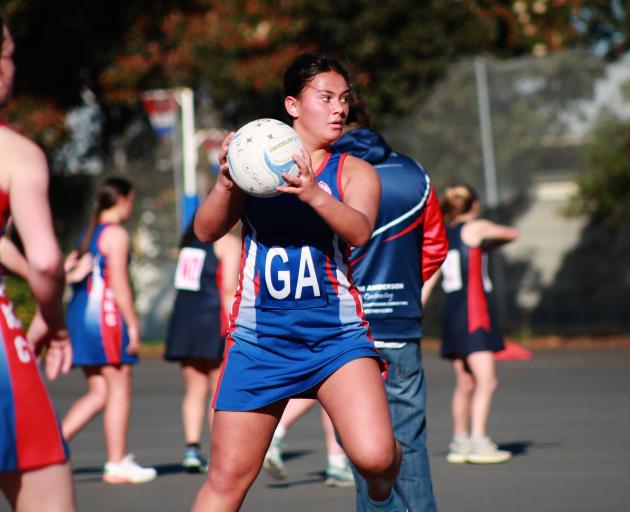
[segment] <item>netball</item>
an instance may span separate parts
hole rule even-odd
[[[231,177],[242,190],[251,195],[261,197],[270,197],[278,195],[277,187],[286,183],[281,173],[298,174],[299,168],[293,159],[293,155],[301,155],[300,149],[303,144],[297,132],[290,126],[276,119],[263,118],[250,122],[240,128],[230,142],[227,157]]]

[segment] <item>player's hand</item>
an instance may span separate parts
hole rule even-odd
[[[64,268],[66,276],[66,283],[74,283],[82,281],[92,271],[94,262],[91,254],[86,252],[79,259],[77,251],[72,251],[65,260],[64,264]]]
[[[225,189],[230,190],[234,188],[235,184],[230,175],[229,170],[229,166],[227,162],[227,155],[230,142],[235,134],[235,132],[231,132],[224,140],[222,144],[222,148],[219,157],[219,163],[220,169],[218,178],[217,183],[224,187]]]
[[[139,331],[138,327],[128,327],[129,343],[126,350],[128,354],[132,355],[136,355],[139,353],[141,346],[141,340]]]
[[[66,329],[59,329],[52,337],[48,345],[45,358],[45,373],[47,378],[52,381],[56,379],[59,375],[68,373],[72,364],[72,346]]]
[[[284,185],[277,187],[278,191],[295,195],[301,200],[307,203],[313,200],[316,195],[322,191],[317,185],[314,173],[312,169],[312,163],[310,154],[306,148],[301,147],[301,155],[292,155],[299,169],[298,175],[294,176],[284,173],[282,175],[286,182]]]

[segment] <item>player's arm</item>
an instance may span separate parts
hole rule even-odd
[[[235,235],[229,233],[214,243],[214,251],[222,266],[220,290],[221,303],[225,312],[229,313],[229,307],[233,300],[236,291],[239,271],[240,270],[241,242]]]
[[[434,272],[428,280],[424,282],[421,291],[421,302],[423,307],[425,307],[438,281],[441,274],[441,268],[438,268],[438,270]]]
[[[65,336],[65,324],[61,297],[64,286],[64,276],[62,255],[54,234],[52,219],[48,201],[48,186],[49,180],[47,163],[44,154],[35,144],[20,136],[14,134],[10,144],[3,148],[3,164],[8,166],[10,181],[10,200],[13,219],[23,244],[26,260],[28,264],[27,278],[34,297],[40,309],[41,314],[50,332],[61,331]]]
[[[304,149],[302,157],[294,156],[300,170],[300,175],[296,177],[284,174],[287,184],[277,190],[295,195],[303,201],[311,206],[333,231],[349,244],[355,247],[364,246],[370,239],[374,228],[380,200],[381,186],[379,177],[375,170],[369,163],[349,155],[345,160],[342,172],[343,201],[338,200],[318,186],[313,172],[309,153]]]
[[[28,279],[28,263],[26,259],[11,240],[6,236],[2,236],[0,239],[0,264],[12,273],[24,279]]]
[[[110,282],[116,304],[127,326],[130,341],[128,349],[129,353],[137,353],[140,347],[140,335],[138,318],[136,313],[128,270],[128,261],[130,249],[130,242],[128,232],[120,225],[111,225],[103,232],[99,241],[100,249],[107,259],[107,271],[110,278]]]
[[[441,210],[434,188],[431,186],[424,212],[422,254],[422,275],[423,283],[426,283],[430,278],[440,267],[446,257],[448,250],[448,243]]]
[[[462,238],[466,244],[474,247],[478,247],[483,243],[485,249],[489,250],[514,240],[518,237],[518,230],[509,226],[501,225],[485,219],[479,219],[469,222],[462,230]]]
[[[194,231],[198,239],[203,242],[213,242],[218,240],[230,230],[241,217],[246,199],[246,194],[236,186],[230,177],[227,161],[227,152],[230,140],[235,133],[231,133],[224,140],[219,158],[220,170],[216,183],[197,211],[194,220]]]

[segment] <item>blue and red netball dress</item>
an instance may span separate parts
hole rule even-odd
[[[87,248],[94,258],[93,271],[82,281],[73,285],[73,296],[68,306],[67,319],[69,334],[72,341],[74,366],[94,366],[128,364],[136,364],[138,357],[127,352],[129,341],[127,329],[116,304],[107,269],[107,260],[100,250],[98,241],[109,224],[98,224]]]
[[[35,357],[29,347],[19,321],[14,315],[12,305],[5,293],[2,273],[0,272],[0,439],[0,472],[11,471],[25,471],[65,462],[69,457],[50,398],[39,373]],[[5,192],[0,190],[0,212],[2,231],[4,230],[9,210],[9,197]]]
[[[167,335],[165,359],[172,361],[178,361],[191,358],[218,361],[222,361],[225,344],[226,325],[225,316],[221,307],[220,289],[221,285],[221,264],[214,252],[212,244],[201,243],[197,238],[180,250],[175,276],[175,286],[177,293]]]
[[[363,357],[378,357],[364,319],[359,294],[352,280],[349,259],[350,249],[309,206],[288,193],[272,198],[248,197],[243,217],[243,244],[241,270],[237,291],[232,309],[226,352],[219,389],[215,401],[215,409],[240,411],[257,409],[281,399],[304,394],[350,360]],[[342,199],[341,175],[346,154],[329,154],[316,173],[317,185],[338,199]]]
[[[447,228],[447,236],[449,244],[449,252],[442,267],[443,277],[442,286],[446,296],[443,312],[442,356],[449,359],[464,357],[474,352],[483,351],[498,351],[504,349],[503,340],[489,305],[489,297],[492,287],[487,271],[487,253],[480,247],[469,247],[462,240],[461,233],[464,223]]]

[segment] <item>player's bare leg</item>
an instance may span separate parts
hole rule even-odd
[[[376,361],[369,358],[361,358],[348,363],[334,373],[322,383],[318,391],[318,398],[330,417],[340,437],[342,445],[347,455],[365,479],[368,486],[368,494],[374,501],[384,501],[390,497],[402,459],[402,450],[393,435],[387,400],[380,370]]]
[[[44,468],[29,471],[19,472],[0,473],[0,488],[7,498],[13,510],[17,512],[75,512],[75,503],[70,463],[65,463],[48,466]]]
[[[211,457],[207,478],[198,493],[193,508],[193,512],[230,512],[239,510],[247,492],[260,471],[264,457],[287,401],[283,400],[256,411],[237,412],[229,411],[216,411],[213,423]]]

